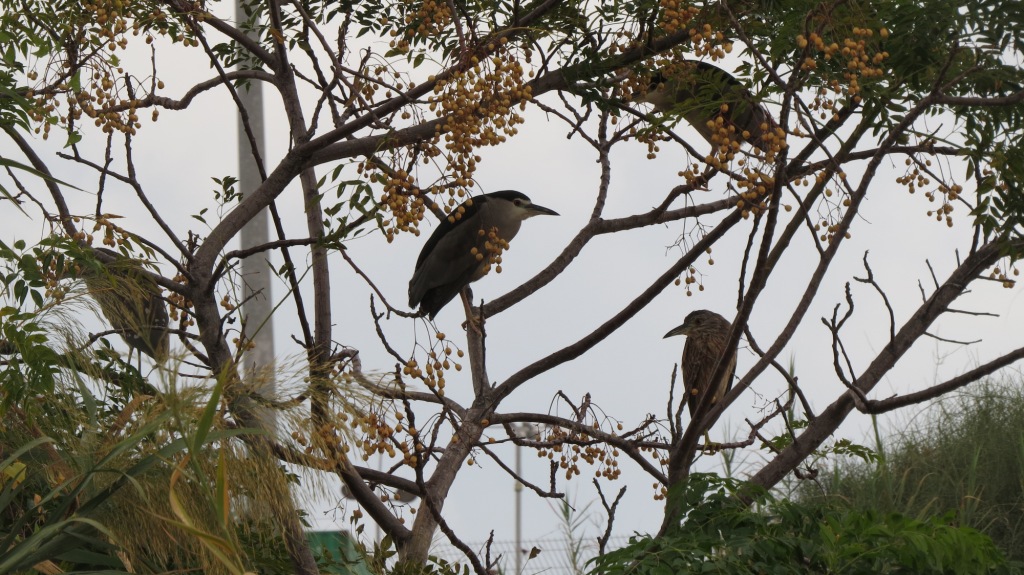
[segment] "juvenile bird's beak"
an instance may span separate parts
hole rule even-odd
[[[688,335],[688,329],[686,323],[675,328],[674,328],[664,335],[662,339],[680,335]]]

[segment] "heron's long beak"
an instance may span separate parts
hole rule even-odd
[[[688,330],[686,325],[684,324],[674,328],[664,335],[662,339],[666,338],[681,335],[687,335]]]
[[[539,205],[531,204],[527,207],[531,217],[535,215],[548,215],[559,216],[559,214],[553,210]]]

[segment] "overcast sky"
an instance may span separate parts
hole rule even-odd
[[[833,306],[844,301],[843,284],[865,274],[860,264],[866,250],[877,280],[885,289],[901,323],[921,301],[920,285],[930,295],[932,284],[927,259],[941,282],[970,245],[972,231],[962,206],[952,229],[925,216],[931,205],[920,193],[912,197],[887,174],[879,175],[836,265],[821,286],[807,319],[780,359],[792,359],[804,390],[818,412],[843,389],[833,373],[829,334],[817,318],[831,316]],[[735,311],[737,278],[749,221],[742,224],[713,249],[714,266],[700,260],[705,290],[687,298],[684,287],[671,287],[619,331],[579,359],[559,367],[526,384],[503,404],[501,411],[550,411],[557,390],[576,400],[590,392],[595,407],[631,429],[649,413],[664,415],[671,371],[680,358],[684,338],[661,339],[693,309],[709,308],[731,318]],[[671,247],[691,221],[596,238],[562,276],[512,309],[487,321],[489,375],[498,383],[523,366],[581,338],[622,308],[678,259],[679,250]],[[492,274],[473,285],[476,299],[493,300],[534,275],[552,260],[587,221],[599,185],[596,153],[577,138],[568,140],[569,127],[531,107],[519,134],[502,147],[485,149],[477,178],[480,193],[515,188],[562,215],[528,220],[505,256],[502,274]],[[191,216],[213,205],[211,178],[237,174],[234,108],[225,91],[203,94],[184,112],[163,111],[155,124],[147,120],[135,141],[139,178],[164,217],[184,237],[187,230],[204,231]],[[1024,317],[1020,289],[1007,290],[992,282],[977,282],[955,308],[996,313],[998,317],[948,316],[931,330],[942,337],[982,342],[966,347],[923,338],[871,396],[875,398],[920,389],[1020,345],[1020,324]],[[483,540],[492,528],[500,541],[513,538],[513,481],[485,457],[476,457],[481,468],[463,469],[446,506],[449,524],[469,541]],[[656,160],[646,160],[646,147],[634,143],[616,148],[606,218],[646,212],[681,180],[676,174],[686,159],[668,145]],[[359,349],[364,371],[391,371],[395,364],[376,336],[368,305],[370,290],[336,253],[330,256],[336,342]],[[389,246],[377,233],[348,243],[349,254],[394,304],[405,306],[408,281],[421,246],[435,224],[429,221],[420,236],[401,235]],[[787,273],[773,276],[749,324],[762,347],[769,344],[791,315],[817,257],[805,232],[781,263]],[[858,371],[886,344],[888,319],[877,295],[865,285],[854,284],[857,312],[845,332],[845,343]],[[652,480],[624,458],[622,480],[605,486],[608,493],[630,486],[616,522],[616,534],[656,531],[661,520],[661,503],[652,500]],[[745,418],[757,418],[759,408],[783,390],[779,376],[767,371],[751,390],[732,406],[711,434],[719,440],[745,435]],[[166,95],[176,97],[211,72],[196,50],[156,58]],[[74,213],[91,213],[97,178],[93,172],[53,158],[59,142],[49,143],[44,154],[58,177],[74,183],[85,191],[66,190]],[[146,237],[155,228],[129,189],[113,185],[107,193],[105,210],[125,216],[122,226]],[[559,526],[547,503],[524,491],[526,539],[555,534]],[[31,221],[10,208],[0,239],[36,241],[46,232],[37,212],[28,207]],[[421,321],[395,318],[383,323],[390,342],[402,353],[413,352],[415,338],[430,338]],[[283,114],[273,95],[267,92],[268,150],[270,165],[284,153],[287,140]],[[277,201],[293,237],[305,235],[301,196],[296,184]],[[299,331],[286,303],[275,324],[278,354],[295,357],[301,353],[291,340]],[[455,301],[440,313],[435,324],[462,346],[462,307]],[[855,413],[842,428],[842,436],[870,444],[869,417]],[[583,506],[596,498],[585,467],[583,477],[561,487]],[[447,394],[467,403],[472,393],[467,371],[448,374]],[[548,477],[547,463],[524,453],[525,477],[544,485]],[[331,500],[310,511],[320,528],[348,527],[345,517],[317,513],[335,503]],[[738,474],[757,469],[768,454],[751,449],[739,455]],[[882,418],[884,428],[900,427],[922,409],[915,406]],[[720,199],[725,193],[720,183],[690,197],[697,203]],[[95,159],[102,157],[102,140],[87,135],[81,149]],[[687,127],[679,133],[703,154],[709,146]],[[753,355],[743,347],[738,357],[738,375],[753,363]],[[704,457],[700,469],[718,468],[719,457]],[[4,142],[3,157],[21,158]],[[700,221],[711,226],[722,217],[716,214]],[[284,287],[277,284],[274,299],[284,298]],[[554,93],[541,100],[557,106]],[[898,175],[903,165],[885,167]],[[857,169],[846,169],[856,183]]]

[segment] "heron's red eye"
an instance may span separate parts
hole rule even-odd
[[[516,199],[515,198],[514,203],[516,206],[520,206],[522,205],[522,201],[520,199]]]

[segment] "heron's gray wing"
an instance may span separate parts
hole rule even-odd
[[[422,256],[409,285],[410,306],[415,307],[423,302],[425,310],[429,312],[426,302],[428,297],[438,310],[455,297],[464,286],[468,284],[482,263],[472,252],[472,247],[482,250],[483,238],[478,235],[479,230],[464,224],[450,228],[447,233],[436,239],[430,252]]]

